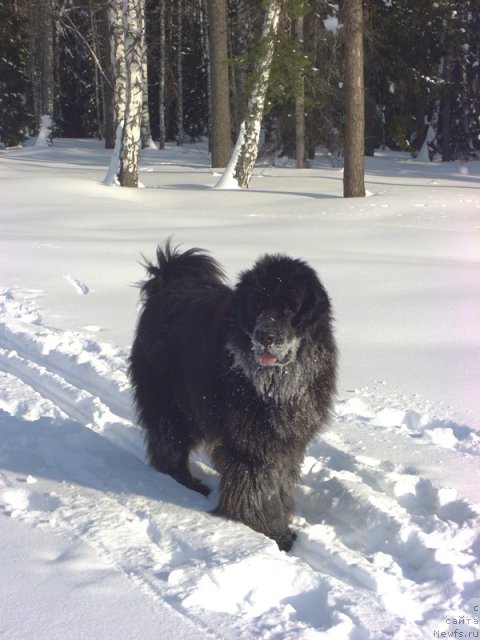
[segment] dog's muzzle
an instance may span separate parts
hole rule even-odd
[[[260,366],[265,367],[283,366],[290,362],[296,349],[292,339],[286,339],[284,333],[281,329],[280,324],[271,319],[266,322],[258,322],[252,337],[252,345],[254,354],[256,361]]]

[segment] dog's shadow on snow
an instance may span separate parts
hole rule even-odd
[[[155,471],[145,460],[141,435],[132,427],[112,424],[104,431],[97,432],[77,422],[69,420],[59,421],[45,416],[32,421],[17,418],[0,409],[0,468],[13,475],[7,479],[7,486],[21,485],[35,479],[39,481],[43,479],[66,485],[78,485],[101,492],[122,495],[140,496],[203,512],[209,512],[215,507],[218,494],[218,482],[216,476],[201,459],[194,461],[194,473],[213,490],[208,499],[196,492],[184,487],[168,476]],[[37,484],[29,484],[28,488],[34,493],[37,489]],[[135,439],[126,436],[126,431],[131,431],[136,435]]]

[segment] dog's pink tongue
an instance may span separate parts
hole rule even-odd
[[[270,366],[275,365],[277,361],[277,357],[268,351],[266,350],[258,354],[258,362],[263,366]]]

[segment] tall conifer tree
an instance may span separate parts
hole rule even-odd
[[[365,123],[364,62],[363,47],[363,19],[362,0],[344,0],[343,11],[345,34],[345,100],[344,167],[344,197],[365,197],[364,175]]]

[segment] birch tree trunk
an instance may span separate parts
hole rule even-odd
[[[344,197],[365,197],[364,174],[365,132],[364,62],[363,47],[363,19],[362,0],[345,0],[343,5],[345,36],[345,106],[346,114],[344,139],[345,159],[343,185]]]
[[[231,184],[230,172],[239,188],[248,188],[258,153],[258,145],[265,101],[274,49],[274,39],[277,31],[280,14],[280,0],[269,0],[266,10],[262,32],[263,53],[255,66],[255,79],[252,91],[248,103],[247,111],[233,155],[222,177],[215,187],[222,188]]]
[[[230,90],[229,85],[229,73],[227,64],[228,56],[227,27],[227,11],[226,0],[208,0],[210,69],[211,103],[210,113],[211,167],[226,167],[231,154]]]
[[[141,130],[143,87],[142,59],[144,50],[143,44],[144,36],[144,0],[124,0],[125,56],[125,60],[127,72],[126,77],[126,106],[120,157],[119,181],[121,186],[128,187],[138,187],[138,161],[141,138]]]

